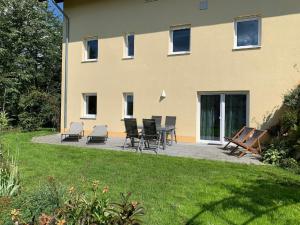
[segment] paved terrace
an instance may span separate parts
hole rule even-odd
[[[159,150],[158,155],[165,155],[177,157],[185,157],[197,159],[202,159],[224,161],[238,163],[250,164],[254,164],[258,165],[262,164],[257,157],[250,154],[247,155],[242,158],[239,158],[235,155],[231,155],[228,150],[223,150],[222,146],[214,145],[192,144],[178,143],[177,145],[175,142],[173,146],[167,146],[167,150]],[[60,134],[51,135],[38,137],[33,138],[32,142],[38,143],[69,146],[90,148],[97,149],[104,149],[118,151],[135,152],[137,149],[127,148],[124,151],[122,147],[123,145],[124,139],[118,138],[109,138],[106,144],[86,144],[86,137],[82,138],[79,142],[75,141],[65,142],[61,143]],[[144,149],[143,153],[151,154],[155,154],[153,151]]]

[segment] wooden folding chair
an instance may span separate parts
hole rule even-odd
[[[261,143],[260,141],[263,136],[266,135],[267,131],[258,130],[254,130],[254,132],[252,136],[248,138],[245,142],[232,141],[232,143],[236,144],[237,146],[232,152],[232,153],[236,151],[240,146],[246,150],[240,153],[239,157],[243,157],[245,155],[249,152],[255,154],[261,154]]]
[[[226,150],[229,145],[235,141],[241,143],[245,142],[251,135],[254,131],[256,129],[248,127],[245,126],[235,134],[232,138],[228,137],[224,137],[225,140],[228,141],[227,145],[223,148]]]

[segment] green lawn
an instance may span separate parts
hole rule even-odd
[[[146,225],[170,225],[185,224],[196,225],[205,224],[209,225],[222,224],[282,224],[289,225],[300,224],[300,177],[283,170],[268,166],[243,165],[221,162],[209,161],[131,153],[88,149],[30,143],[31,138],[35,135],[41,135],[47,133],[47,131],[32,133],[13,133],[7,134],[3,137],[4,143],[12,149],[19,148],[20,152],[19,158],[23,189],[23,193],[33,190],[46,180],[48,176],[53,176],[66,186],[73,185],[85,188],[87,183],[82,180],[99,180],[103,186],[108,185],[112,196],[116,196],[121,192],[133,191],[133,198],[142,202],[146,209],[147,214],[144,219]]]

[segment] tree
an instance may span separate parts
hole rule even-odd
[[[41,102],[36,106],[41,108],[36,110],[45,113],[46,109],[59,109],[60,105],[61,61],[62,21],[55,17],[52,13],[47,10],[47,3],[41,3],[36,0],[0,0],[0,111],[6,111],[13,122],[13,125],[18,125],[23,118],[27,111],[24,107],[24,98],[32,95],[32,92],[40,92],[43,97],[46,97],[45,101]],[[43,118],[38,118],[43,126],[47,125],[58,126],[58,118],[50,118],[54,116],[59,117],[56,112],[49,112],[49,116],[43,116]],[[40,116],[38,113],[33,116]],[[52,97],[48,101],[47,97]],[[54,104],[54,106],[49,106],[49,104]]]

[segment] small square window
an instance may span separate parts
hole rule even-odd
[[[208,0],[204,0],[200,1],[200,10],[207,10],[208,8]]]
[[[127,34],[125,37],[125,43],[124,54],[124,58],[133,58],[135,54],[135,35],[133,34]]]
[[[236,20],[235,23],[235,45],[234,47],[238,49],[249,48],[256,48],[261,46],[261,19],[257,18],[252,18],[250,19]]]
[[[98,58],[98,40],[96,39],[87,39],[85,42],[85,59],[86,61],[93,60],[97,60]]]
[[[97,95],[95,94],[85,94],[83,95],[84,99],[84,117],[87,118],[96,118],[97,112]]]
[[[124,118],[133,118],[134,108],[134,95],[131,93],[124,93]]]
[[[185,28],[173,28],[170,33],[170,53],[172,54],[189,53],[190,51],[190,46],[191,32],[191,28],[187,27]]]

